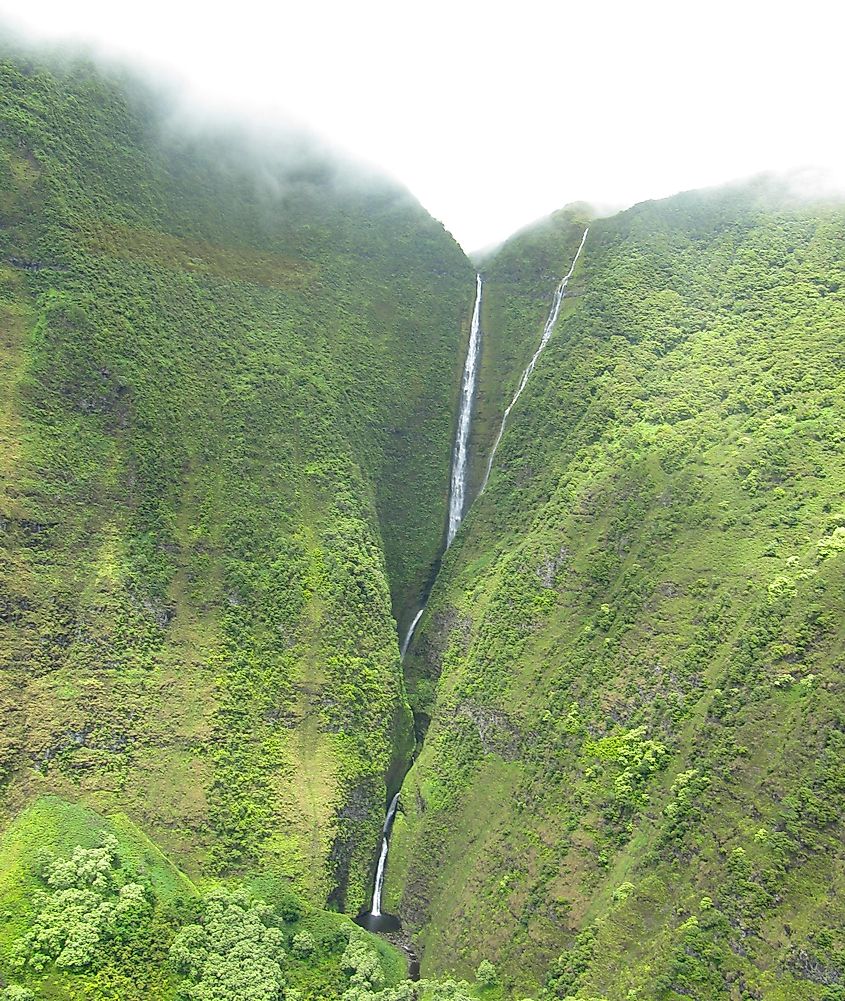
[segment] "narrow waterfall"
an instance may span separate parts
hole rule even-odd
[[[383,827],[381,850],[376,872],[371,912],[374,917],[380,917],[382,913],[381,908],[384,876],[389,845],[390,829],[397,809],[399,798],[398,791],[391,800]]]
[[[452,456],[446,548],[451,545],[461,523],[466,505],[466,491],[468,467],[468,444],[477,378],[480,343],[480,318],[482,287],[481,275],[476,275],[476,292],[471,324],[469,341],[462,379],[457,428]],[[371,911],[356,919],[366,927],[376,930],[392,929],[395,919],[381,914],[382,894],[389,847],[390,832],[398,805],[400,793],[396,793],[390,802],[383,827],[380,851],[375,877]],[[404,658],[425,609],[424,605],[415,615],[400,646],[401,657]]]
[[[476,275],[476,293],[472,317],[468,347],[462,378],[457,427],[452,456],[446,544],[446,550],[452,544],[465,513],[468,466],[468,446],[477,380],[481,338],[480,319],[482,292],[482,276]],[[413,619],[400,647],[400,654],[404,657],[425,609],[424,604]]]
[[[400,647],[400,654],[402,658],[404,658],[418,624],[425,610],[425,605],[417,613],[411,623],[403,641]]]
[[[539,345],[528,365],[523,372],[516,391],[504,413],[500,428],[489,457],[483,481],[479,493],[483,493],[489,479],[497,449],[501,442],[509,415],[526,386],[529,378],[537,364],[539,357],[549,340],[556,324],[567,285],[573,274],[578,260],[582,251],[590,228],[586,227],[570,268],[566,275],[562,278],[555,291],[552,306],[545,325]]]
[[[476,294],[467,353],[463,374],[457,430],[453,452],[450,491],[446,548],[450,546],[456,535],[465,511],[468,458],[468,445],[477,378],[480,338],[480,317],[482,290],[482,278],[477,274]]]
[[[480,321],[482,290],[482,276],[476,275],[476,293],[467,354],[463,371],[457,428],[452,456],[446,549],[452,544],[462,521],[467,503],[468,446],[477,381],[481,334]],[[552,306],[538,347],[521,377],[516,391],[504,414],[487,466],[480,492],[484,490],[490,475],[496,452],[504,434],[506,423],[555,327],[567,285],[573,274],[587,237],[587,226],[568,272],[561,280],[555,291]],[[382,897],[391,830],[399,802],[398,791],[390,801],[383,826],[380,850],[375,877],[371,910],[355,919],[358,923],[375,931],[395,930],[401,927],[397,917],[382,914]],[[424,605],[415,615],[400,646],[401,657],[404,658],[425,609]],[[418,976],[418,960],[409,952],[413,967],[415,962]]]

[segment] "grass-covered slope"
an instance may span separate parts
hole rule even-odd
[[[364,979],[368,987],[391,989],[406,978],[407,962],[403,953],[354,926],[348,917],[307,906],[278,881],[264,879],[249,887],[193,884],[124,814],[105,816],[55,797],[45,797],[23,810],[0,838],[0,996],[6,1001],[28,1001],[35,998],[56,1001],[169,1001],[215,997],[229,1001],[328,1001],[339,998]]]
[[[489,484],[450,550],[406,665],[413,678],[439,680],[425,747],[405,782],[391,848],[386,898],[424,947],[423,972],[469,971],[486,955],[522,990],[544,985],[552,997],[627,999],[831,999],[843,978],[845,897],[842,813],[845,806],[845,210],[795,203],[765,184],[647,203],[593,225],[559,325],[514,413]],[[550,237],[548,273],[559,272],[559,244]],[[491,288],[489,309],[522,310],[506,293],[501,308]]]
[[[406,193],[335,161],[297,137],[262,138],[221,127],[209,133],[162,111],[158,101],[134,81],[107,77],[88,65],[12,54],[0,64],[0,772],[4,819],[41,793],[54,792],[101,809],[125,811],[191,871],[271,868],[312,898],[354,908],[363,903],[383,809],[386,777],[409,749],[410,725],[399,666],[394,614],[405,620],[430,576],[443,533],[454,406],[473,291],[472,269],[453,240]]]

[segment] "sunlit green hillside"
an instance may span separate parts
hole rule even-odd
[[[453,437],[475,285],[474,268],[448,234],[404,191],[293,133],[262,134],[233,124],[199,125],[150,84],[79,60],[6,51],[0,64],[0,1001],[743,1001],[845,1000],[845,840],[845,208],[798,200],[773,180],[678,196],[601,219],[576,204],[517,234],[479,264],[483,278],[479,380],[469,441],[471,507],[452,547],[443,553]],[[401,786],[383,898],[392,938],[379,940],[350,921],[369,901],[386,801]],[[589,224],[557,325],[508,421],[485,492],[479,493],[503,417]],[[405,663],[396,640],[432,593]],[[405,979],[415,951],[425,980]]]
[[[841,208],[796,203],[772,184],[684,195],[593,222],[561,321],[510,421],[489,483],[449,553],[407,663],[420,706],[433,717],[422,754],[404,783],[388,875],[388,901],[424,944],[423,971],[470,971],[485,956],[525,992],[545,987],[552,997],[627,999],[832,999],[843,968],[843,884],[845,571],[845,213]],[[507,260],[534,260],[546,284],[545,307],[495,259],[488,264],[487,358],[514,351],[499,342],[520,315],[533,325],[533,338],[520,341],[524,365],[537,341],[556,279],[568,267],[574,217],[564,214],[540,232],[510,241]],[[502,385],[499,413],[512,391]]]
[[[10,984],[0,995],[6,1001],[29,1001],[33,998],[104,1001],[166,1001],[173,999],[249,998],[253,1001],[275,1001],[283,991],[287,1001],[338,998],[358,980],[389,991],[406,977],[406,960],[400,951],[357,928],[347,917],[308,906],[280,881],[265,879],[237,884],[195,886],[123,813],[107,817],[54,797],[44,797],[22,812],[0,837],[0,907],[5,917],[0,926],[0,968]]]

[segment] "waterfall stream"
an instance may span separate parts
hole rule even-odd
[[[425,605],[417,613],[411,623],[403,641],[400,647],[400,654],[402,658],[404,658],[418,624],[425,610]]]
[[[503,437],[509,415],[524,390],[542,352],[548,343],[557,321],[566,288],[574,272],[578,260],[582,251],[590,228],[586,227],[570,268],[566,275],[562,278],[555,291],[552,306],[544,327],[539,345],[528,365],[523,372],[515,393],[504,413],[499,431],[490,454],[479,494],[483,493],[487,485],[497,450]]]
[[[482,290],[482,280],[479,273],[477,277],[475,304],[472,317],[470,335],[462,382],[458,421],[452,461],[446,548],[448,549],[455,537],[460,526],[466,506],[466,493],[468,462],[468,445],[477,378],[480,338],[480,317]]]
[[[457,427],[452,456],[447,531],[445,549],[449,548],[454,540],[464,516],[467,504],[468,448],[478,373],[481,336],[480,316],[483,285],[481,275],[476,275],[476,293],[467,352],[462,379]],[[555,289],[552,306],[544,327],[539,346],[522,374],[516,391],[505,412],[489,458],[479,494],[486,488],[497,449],[504,434],[506,423],[555,327],[567,285],[573,274],[587,237],[587,226],[569,270]],[[391,830],[399,802],[399,791],[390,801],[383,826],[379,858],[377,863],[371,909],[356,920],[372,930],[394,931],[400,928],[399,919],[382,913],[382,896]],[[411,622],[400,647],[401,657],[404,658],[425,609],[424,603]]]
[[[468,444],[477,378],[481,334],[480,319],[482,288],[481,275],[476,275],[476,292],[466,358],[462,378],[457,427],[452,455],[446,548],[453,542],[465,512],[468,465]],[[395,919],[383,914],[381,909],[384,878],[388,853],[390,832],[398,805],[400,793],[396,793],[390,802],[383,827],[380,852],[376,870],[370,913],[360,916],[360,921],[374,930],[390,930]],[[404,657],[425,609],[424,604],[415,615],[400,646],[400,655]]]
[[[371,911],[374,918],[382,915],[381,907],[384,876],[389,843],[390,829],[397,809],[399,798],[398,791],[392,799],[388,809],[383,827],[381,851],[376,873]]]
[[[468,467],[468,446],[477,379],[481,336],[480,319],[482,292],[481,274],[476,275],[476,293],[472,317],[468,347],[462,378],[457,427],[452,456],[447,531],[445,549],[450,547],[461,524],[466,507],[466,494]],[[424,605],[416,614],[400,646],[400,654],[404,657],[425,609]]]

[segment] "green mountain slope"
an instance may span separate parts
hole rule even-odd
[[[845,974],[845,764],[845,211],[838,205],[800,203],[768,181],[644,204],[606,220],[574,205],[516,236],[483,263],[482,356],[471,444],[471,494],[479,490],[500,422],[589,220],[590,232],[551,340],[512,414],[487,486],[440,564],[457,397],[474,288],[473,269],[453,240],[402,190],[339,161],[303,137],[195,126],[137,81],[84,64],[6,52],[0,66],[0,973],[50,998],[204,997],[432,1001],[523,997],[658,1001],[841,1001]],[[366,902],[387,792],[400,783],[414,746],[411,708],[424,745],[404,781],[390,849],[385,903],[421,948],[425,975],[476,976],[476,984],[402,983],[404,959],[322,906],[354,912]],[[429,604],[402,670],[396,638],[419,606],[440,565]]]
[[[399,665],[394,615],[404,624],[430,577],[443,535],[454,407],[473,292],[473,270],[455,243],[405,192],[336,161],[297,136],[261,137],[220,127],[206,133],[161,110],[159,99],[132,80],[106,76],[88,65],[7,54],[0,68],[0,662],[0,775],[5,819],[41,793],[55,793],[105,811],[123,810],[191,872],[271,869],[312,899],[355,909],[365,901],[387,788],[410,749],[410,721]]]
[[[489,483],[448,554],[405,666],[431,723],[422,752],[404,783],[391,849],[386,900],[424,947],[423,970],[467,972],[486,955],[520,991],[544,986],[552,997],[631,999],[829,999],[842,978],[845,917],[843,873],[845,584],[845,214],[841,207],[797,204],[771,185],[760,184],[642,204],[614,218],[594,221],[555,334],[512,416]],[[522,315],[534,326],[515,371],[529,359],[572,240],[573,217],[566,214],[544,229],[510,242],[504,263],[487,262],[488,300],[483,351],[495,359],[515,351],[498,341]],[[521,242],[547,284],[544,310],[528,286],[508,279]]]
[[[203,894],[123,813],[106,817],[55,797],[44,797],[23,811],[0,837],[0,906],[5,916],[0,928],[0,983],[13,985],[0,993],[5,1001],[30,1001],[33,997],[63,1001],[82,998],[100,1001],[173,1001],[177,998],[237,998],[255,1001],[280,997],[275,980],[282,980],[285,998],[312,1001],[340,998],[350,987],[350,976],[358,972],[352,951],[365,958],[378,985],[390,989],[405,978],[406,959],[398,950],[355,927],[348,917],[308,907],[280,883],[264,879],[247,888],[205,887]]]

